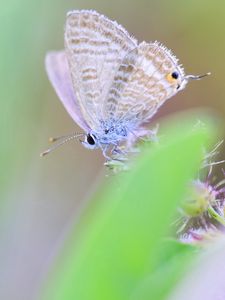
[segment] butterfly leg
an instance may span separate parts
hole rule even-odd
[[[111,151],[112,154],[121,154],[126,155],[128,152],[124,150],[122,150],[122,149],[117,146],[119,145],[117,145],[113,147]]]
[[[134,131],[130,131],[129,139],[127,141],[126,145],[127,149],[131,149],[132,151],[135,149],[134,147],[138,140],[140,140],[146,142],[158,142],[158,135],[157,137],[158,129],[158,125],[156,125],[155,128],[152,129],[140,128],[138,130]]]
[[[105,146],[100,145],[100,147],[102,151],[103,155],[106,159],[106,161],[109,161],[113,159],[111,157],[107,155],[107,152],[109,148],[109,145],[105,145]]]
[[[117,145],[119,144],[114,144],[114,146],[111,151],[112,155],[114,155],[113,158],[113,160],[118,161],[123,161],[127,160],[126,156],[128,153],[128,152],[122,149],[120,149],[122,148]]]

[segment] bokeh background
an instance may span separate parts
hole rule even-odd
[[[0,5],[0,31],[1,35],[0,52],[0,72],[1,76],[0,103],[0,255],[0,299],[15,300],[35,299],[41,283],[71,225],[76,219],[79,210],[104,177],[102,152],[85,150],[80,143],[74,141],[43,159],[38,156],[48,145],[48,137],[70,133],[79,129],[63,108],[47,78],[44,66],[44,58],[47,51],[63,48],[63,31],[66,12],[72,9],[94,9],[117,21],[121,24],[140,41],[144,40],[149,41],[157,40],[162,42],[176,54],[188,74],[199,74],[211,71],[212,76],[198,82],[191,82],[185,90],[166,103],[154,119],[179,111],[197,107],[210,108],[223,120],[225,114],[225,86],[224,82],[225,58],[225,2],[221,0],[212,1],[208,0],[171,1],[161,0],[117,0],[111,1],[89,0],[44,0],[37,1],[31,0],[1,0]],[[221,158],[225,156],[222,149]]]

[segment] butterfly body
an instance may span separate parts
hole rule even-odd
[[[87,137],[83,144],[86,148],[93,149],[100,148],[106,151],[107,150],[112,146],[113,148],[118,147],[124,140],[125,142],[128,137],[129,133],[131,129],[128,125],[126,121],[125,124],[123,121],[119,120],[110,119],[105,121],[101,121],[101,123],[100,127],[98,131],[90,131],[87,135]],[[92,136],[92,140],[88,137]]]

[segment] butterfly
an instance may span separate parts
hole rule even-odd
[[[70,135],[52,139],[60,142],[41,154],[43,156],[65,143],[76,138],[83,137],[82,144],[87,148],[92,149],[101,148],[106,159],[110,159],[112,154],[121,151],[120,146],[133,138],[138,138],[148,131],[143,127],[158,110],[163,103],[185,87],[189,79],[200,79],[210,73],[199,76],[185,75],[184,70],[170,50],[158,42],[152,42],[148,43],[144,41],[138,44],[137,40],[133,37],[119,24],[92,10],[74,10],[67,14],[65,29],[65,50],[61,51],[48,53],[46,57],[46,68],[48,76],[56,92],[67,111],[74,121],[83,129],[85,133]]]

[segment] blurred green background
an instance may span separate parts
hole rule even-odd
[[[69,144],[41,160],[38,154],[48,146],[48,137],[70,133],[79,129],[63,108],[47,78],[44,67],[44,58],[47,51],[63,48],[63,31],[66,12],[72,9],[94,9],[110,18],[115,19],[140,41],[144,40],[149,41],[157,40],[163,43],[175,53],[184,66],[186,73],[201,74],[210,71],[212,76],[198,82],[191,82],[186,89],[165,104],[155,118],[192,107],[208,107],[223,119],[225,115],[224,95],[225,91],[224,77],[225,41],[225,2],[221,0],[212,1],[208,0],[191,1],[165,0],[154,1],[150,0],[102,1],[98,0],[68,1],[3,0],[0,4],[1,57],[0,62],[1,82],[0,97],[0,201],[0,299],[34,299],[40,283],[46,271],[80,206],[91,193],[104,175],[102,155],[100,151],[87,151],[78,141]]]

